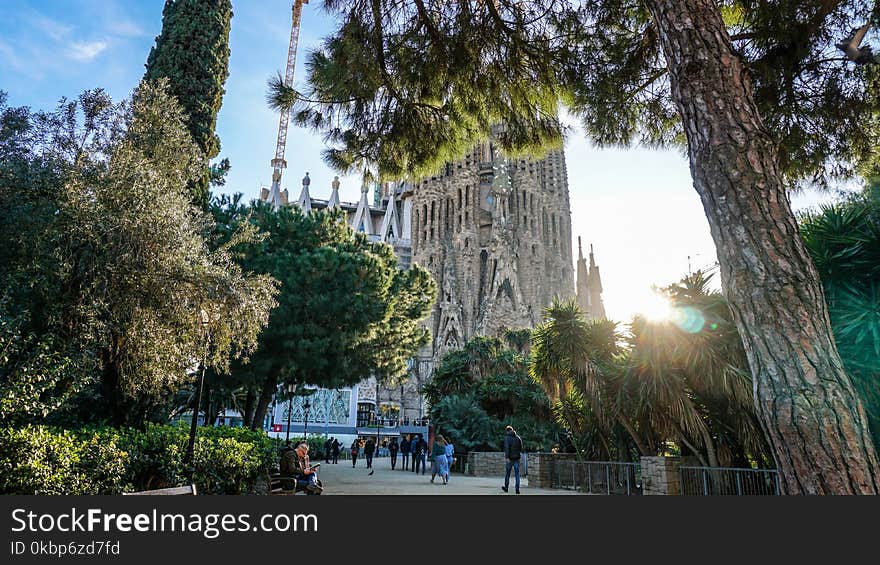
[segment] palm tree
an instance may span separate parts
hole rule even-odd
[[[862,194],[850,195],[836,203],[820,207],[818,211],[801,216],[801,234],[819,272],[829,309],[832,327],[842,360],[865,407],[875,444],[880,445],[880,178],[873,178]]]
[[[711,290],[712,275],[699,271],[662,290],[671,302],[674,315],[670,321],[652,323],[636,316],[631,326],[628,380],[637,400],[636,411],[650,420],[652,426],[661,436],[675,441],[707,466],[765,464],[769,463],[769,451],[754,412],[751,379],[742,343],[733,323],[729,308],[719,292]]]

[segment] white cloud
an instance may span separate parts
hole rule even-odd
[[[60,41],[67,37],[74,29],[71,25],[65,24],[53,19],[31,9],[26,17],[30,24],[54,41]]]
[[[107,41],[97,40],[98,41],[84,42],[75,42],[68,45],[69,52],[68,55],[72,59],[83,62],[89,62],[108,47]]]
[[[139,26],[133,22],[128,20],[123,20],[119,21],[114,21],[109,24],[108,29],[113,34],[124,37],[139,37],[145,35],[145,31]]]

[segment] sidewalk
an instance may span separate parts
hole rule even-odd
[[[398,458],[398,468],[392,472],[390,468],[390,457],[373,459],[375,473],[370,477],[364,458],[358,459],[356,468],[352,468],[350,460],[340,460],[336,465],[323,462],[318,473],[325,487],[323,495],[441,495],[445,494],[466,495],[506,495],[500,488],[503,484],[503,476],[486,478],[451,474],[449,483],[445,486],[438,476],[433,485],[430,481],[430,461],[424,475],[402,470]],[[580,493],[567,490],[529,488],[527,478],[521,476],[521,495],[567,495]],[[514,495],[514,479],[511,474],[509,495]]]

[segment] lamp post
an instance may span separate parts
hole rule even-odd
[[[376,383],[376,402],[377,428],[376,449],[376,453],[378,456],[380,444],[380,440],[381,418],[379,400],[379,380],[377,376]]]
[[[191,421],[191,425],[189,437],[184,459],[184,468],[189,470],[190,475],[190,481],[194,480],[195,469],[194,462],[194,445],[197,431],[198,421],[205,375],[207,358],[209,353],[210,337],[207,327],[210,321],[210,319],[204,310],[200,310],[200,321],[205,331],[205,347],[204,356],[201,362],[201,370],[198,381],[196,394]]]
[[[304,441],[308,442],[307,441],[307,428],[309,411],[311,406],[307,399],[303,404],[304,420]]]
[[[287,411],[288,411],[287,417],[286,440],[286,445],[289,445],[289,440],[291,423],[291,419],[293,398],[293,394],[295,391],[295,385],[290,382],[287,386],[287,391],[289,394]]]

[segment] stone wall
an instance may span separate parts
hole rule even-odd
[[[530,468],[529,481],[529,486],[535,488],[552,488],[553,466],[556,461],[576,461],[576,455],[572,453],[531,453],[529,463]]]
[[[688,457],[643,457],[640,464],[644,495],[680,495],[679,467],[683,466],[696,465],[696,458]]]
[[[504,477],[506,469],[506,459],[503,452],[468,452],[468,475],[479,477]],[[523,453],[520,465],[520,476],[523,477],[527,475],[528,464],[530,459],[534,454],[529,454]]]

